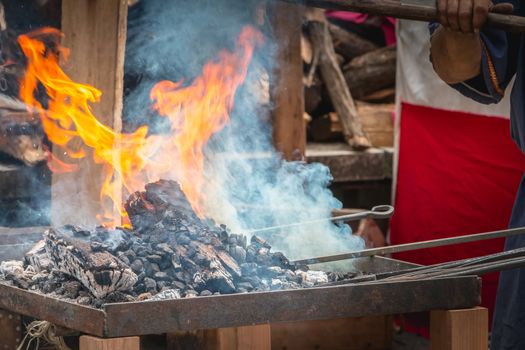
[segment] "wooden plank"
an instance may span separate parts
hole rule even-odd
[[[393,322],[391,316],[384,316],[380,315],[356,318],[299,322],[280,324],[272,324],[272,348],[276,349],[299,350],[329,350],[360,350],[364,349],[375,350],[381,350],[390,348],[392,344]]]
[[[22,339],[22,323],[21,316],[17,314],[0,309],[0,349],[16,349],[18,346]]]
[[[79,343],[79,349],[82,350],[140,350],[140,338],[138,337],[114,338],[112,339],[103,339],[90,336],[81,336]]]
[[[305,155],[306,134],[304,118],[304,95],[301,50],[301,31],[302,19],[301,14],[303,10],[301,6],[283,3],[273,3],[269,12],[271,17],[273,31],[279,45],[275,64],[276,68],[271,80],[271,98],[273,106],[273,137],[276,148],[288,159],[297,158],[298,154]]]
[[[74,81],[88,84],[96,87],[103,92],[101,102],[92,106],[93,113],[101,122],[117,131],[121,131],[122,127],[121,119],[123,99],[124,54],[125,49],[127,18],[127,0],[62,0],[62,30],[65,34],[63,45],[70,49],[70,58],[64,65],[64,69]],[[51,217],[53,224],[76,223],[82,224],[94,222],[99,209],[99,189],[103,179],[101,167],[94,164],[90,156],[80,161],[80,171],[70,174],[54,174],[52,186],[52,212]],[[122,195],[117,193],[117,198]],[[71,203],[77,203],[72,207]]]
[[[430,331],[430,350],[453,350],[488,349],[488,309],[481,307],[459,310],[437,310],[431,312]]]
[[[372,148],[362,152],[353,151],[349,145],[342,143],[329,143],[325,144],[315,143],[309,143],[306,152],[306,157],[308,162],[318,162],[324,164],[329,167],[334,178],[334,182],[344,182],[378,180],[388,179],[392,177],[392,159],[393,151],[389,148]]]
[[[393,147],[394,143],[393,116],[395,109],[395,104],[373,104],[362,102],[357,102],[358,115],[364,130],[366,132],[373,147]]]

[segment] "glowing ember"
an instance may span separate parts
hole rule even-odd
[[[204,179],[203,175],[204,161],[203,150],[211,136],[222,129],[229,120],[229,113],[233,107],[235,92],[244,81],[255,45],[261,45],[263,40],[262,34],[252,27],[247,26],[241,32],[234,52],[222,51],[217,59],[206,64],[200,76],[187,86],[179,82],[162,81],[153,87],[151,94],[155,110],[169,118],[172,124],[170,135],[148,136],[145,125],[129,134],[118,133],[98,121],[91,111],[90,104],[100,101],[101,91],[91,86],[72,81],[59,66],[59,55],[66,58],[68,51],[57,44],[55,51],[45,47],[44,40],[58,42],[62,33],[54,29],[46,28],[19,37],[18,41],[27,59],[27,69],[20,88],[20,98],[28,105],[40,111],[43,127],[50,141],[71,159],[82,158],[88,155],[86,147],[92,150],[92,156],[95,162],[103,165],[105,179],[100,189],[101,214],[99,219],[107,226],[119,225],[125,215],[119,195],[122,186],[126,195],[144,188],[145,183],[169,176],[174,168],[178,169],[177,179],[195,211],[201,216],[205,214],[202,208]],[[72,165],[54,159],[50,165],[51,171],[75,171]],[[45,88],[49,101],[46,108],[34,97],[39,83]],[[119,212],[121,217],[116,217],[115,212]]]

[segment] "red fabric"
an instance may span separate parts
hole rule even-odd
[[[360,24],[364,23],[370,18],[376,16],[361,13],[345,11],[326,11],[326,16],[332,18],[355,23]],[[395,18],[389,17],[381,17],[381,28],[383,31],[385,38],[385,42],[387,46],[395,44],[397,40],[395,30],[395,25],[396,21]]]
[[[503,229],[507,227],[520,179],[525,171],[525,157],[511,139],[508,119],[481,116],[465,113],[446,111],[402,103],[398,174],[394,216],[391,223],[391,244],[398,244]],[[492,253],[503,250],[503,240],[486,241],[396,254],[395,258],[425,265]],[[497,274],[491,274],[483,278],[482,305],[489,308],[492,316],[497,284]]]

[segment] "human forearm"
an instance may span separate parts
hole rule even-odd
[[[482,48],[479,33],[464,33],[448,30],[440,26],[433,35],[431,41],[431,55],[434,68],[439,77],[447,83],[453,84],[465,81],[473,78],[480,74]]]

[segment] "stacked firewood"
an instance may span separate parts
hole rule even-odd
[[[131,231],[123,228],[112,229],[100,228],[93,230],[70,226],[47,230],[43,240],[27,253],[24,261],[9,261],[0,263],[0,278],[6,283],[59,298],[72,300],[80,304],[101,307],[104,303],[143,300],[175,299],[222,294],[304,288],[351,278],[349,274],[329,273],[309,270],[307,266],[293,266],[283,253],[271,251],[271,245],[257,235],[248,240],[244,235],[231,233],[226,226],[216,224],[210,220],[203,220],[197,217],[176,182],[163,180],[146,186],[146,191],[133,194],[126,203],[126,208],[134,227]]]
[[[306,18],[306,22],[302,40],[302,53],[304,65],[305,108],[309,140],[319,142],[341,140],[345,140],[355,149],[365,149],[371,146],[383,147],[392,146],[393,140],[392,114],[394,110],[396,62],[396,45],[382,47],[366,38],[327,20],[323,12],[319,10],[308,10]]]
[[[25,69],[25,58],[17,42],[17,34],[8,28],[5,19],[3,6],[0,2],[0,161],[5,158],[18,160],[28,166],[34,166],[47,160],[48,156],[47,147],[44,143],[44,134],[38,114],[29,108],[17,98],[19,90],[19,83],[23,76]]]

